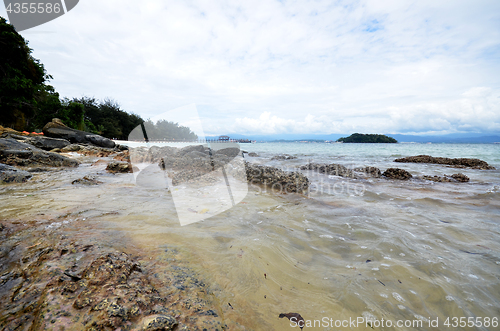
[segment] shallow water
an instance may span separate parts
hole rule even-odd
[[[299,312],[305,320],[344,320],[363,318],[410,321],[422,320],[422,327],[380,327],[374,322],[373,329],[402,330],[461,329],[443,326],[447,317],[500,317],[500,171],[456,169],[435,165],[391,163],[395,157],[423,154],[452,157],[478,157],[500,168],[500,145],[406,145],[298,144],[242,144],[242,149],[259,153],[262,157],[245,159],[254,162],[286,167],[304,164],[309,160],[357,166],[368,165],[404,168],[415,174],[439,175],[463,172],[471,178],[470,183],[438,183],[416,180],[404,182],[381,179],[354,180],[333,176],[310,174],[310,178],[319,190],[308,195],[282,194],[251,185],[246,198],[233,208],[200,222],[180,227],[170,194],[164,189],[134,186],[132,174],[107,175],[103,165],[91,166],[92,158],[82,158],[84,162],[79,168],[36,174],[29,183],[0,186],[0,199],[3,218],[24,221],[44,219],[48,227],[63,228],[76,221],[83,231],[105,233],[119,249],[139,249],[155,258],[158,247],[173,244],[183,248],[191,265],[211,284],[220,315],[253,330],[292,330],[289,320],[277,318],[280,313]],[[96,186],[74,186],[71,182],[88,174],[96,175],[103,184]],[[270,157],[280,152],[298,156],[298,160],[270,161]],[[372,330],[364,323],[354,327],[344,327],[340,329]],[[322,325],[312,329],[336,331],[339,327]],[[439,320],[439,328],[430,328],[429,321]],[[497,329],[490,326],[464,329],[492,330]]]

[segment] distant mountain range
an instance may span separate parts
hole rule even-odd
[[[387,136],[395,138],[398,142],[435,143],[489,143],[500,142],[500,133],[494,133],[483,134],[479,133],[453,133],[455,134],[437,135],[416,135],[394,134],[386,134]],[[351,134],[287,134],[265,135],[255,135],[225,134],[232,139],[244,139],[255,140],[258,142],[266,142],[279,141],[283,142],[304,141],[335,141],[340,138],[349,136]],[[206,136],[210,139],[216,139],[220,136]]]

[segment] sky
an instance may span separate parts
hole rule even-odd
[[[144,118],[154,118],[162,113],[195,104],[206,135],[238,133],[250,135],[273,134],[326,134],[375,133],[440,134],[461,132],[500,133],[500,0],[410,1],[399,0],[353,1],[231,1],[199,0],[179,1],[81,0],[73,10],[50,22],[21,32],[33,50],[33,56],[41,61],[53,79],[50,83],[64,97],[72,98],[85,96],[115,100],[123,110],[138,114]],[[8,17],[2,6],[0,16]]]

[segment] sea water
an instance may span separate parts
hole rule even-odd
[[[0,187],[3,218],[26,221],[58,214],[78,215],[82,231],[106,232],[118,249],[139,249],[154,258],[157,249],[166,245],[182,247],[190,264],[212,288],[219,315],[247,330],[293,330],[289,320],[277,318],[280,313],[298,313],[318,330],[369,330],[460,329],[460,325],[453,326],[453,318],[499,318],[500,312],[500,144],[366,144],[282,143],[241,144],[241,150],[258,153],[259,157],[244,157],[247,161],[292,170],[308,162],[341,164],[348,167],[377,166],[383,171],[391,166],[406,169],[415,176],[465,173],[471,180],[467,183],[436,183],[415,178],[407,182],[380,178],[356,179],[308,173],[312,184],[324,188],[307,194],[287,194],[251,185],[247,196],[233,208],[200,222],[180,227],[171,197],[166,189],[137,187],[131,174],[112,175],[105,172],[102,165],[90,165],[96,159],[82,158],[83,164],[78,168],[36,174],[30,182]],[[498,170],[457,169],[442,165],[394,163],[395,158],[421,154],[446,157],[472,157],[484,160]],[[87,187],[70,185],[72,181],[85,175],[96,175],[103,184]],[[271,161],[272,156],[285,153],[298,157],[292,160]],[[496,328],[475,325],[469,329],[488,330]],[[364,321],[354,326],[344,321]],[[437,319],[439,328],[431,327]],[[81,215],[89,215],[84,222]],[[382,318],[387,324],[380,326]]]

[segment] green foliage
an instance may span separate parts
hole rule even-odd
[[[348,137],[344,137],[340,138],[336,141],[340,142],[349,143],[397,143],[397,140],[391,137],[385,136],[387,135],[373,134],[366,134],[354,133]]]
[[[83,121],[87,130],[91,132],[96,133],[108,138],[115,138],[123,140],[127,139],[130,132],[144,121],[141,117],[135,114],[130,114],[120,109],[119,103],[109,99],[100,102],[94,98],[84,97],[79,99],[73,99],[73,102],[83,105],[84,111],[84,119]]]
[[[47,75],[43,65],[39,61],[31,56],[32,51],[23,37],[16,32],[15,28],[2,17],[0,17],[0,124],[13,127],[20,130],[25,129],[28,119],[34,115],[37,107],[37,101],[35,96],[45,88],[44,82],[51,77]]]

